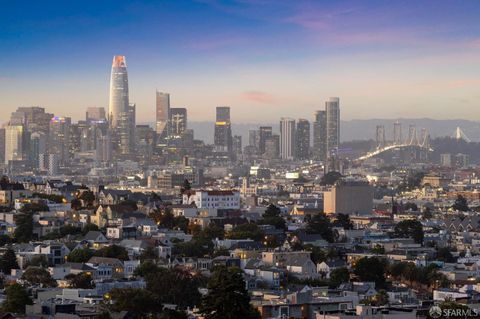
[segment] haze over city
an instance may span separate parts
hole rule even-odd
[[[342,101],[342,119],[393,118],[412,118],[425,117],[441,119],[461,118],[474,120],[479,118],[480,57],[480,3],[476,1],[424,1],[420,2],[348,1],[207,1],[82,1],[56,2],[11,1],[3,4],[0,16],[0,117],[4,123],[18,106],[40,105],[55,114],[80,119],[84,117],[86,106],[108,107],[110,64],[113,55],[126,55],[129,73],[130,99],[137,107],[137,122],[151,122],[155,115],[155,89],[170,92],[172,106],[187,107],[190,121],[213,121],[216,105],[230,105],[232,121],[238,123],[278,123],[279,115],[310,118],[329,96],[340,96]]]

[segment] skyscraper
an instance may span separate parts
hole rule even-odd
[[[169,93],[165,93],[156,91],[156,132],[160,143],[164,143],[167,138],[169,134],[168,126],[170,111],[170,97]]]
[[[169,134],[171,138],[181,138],[187,128],[187,109],[185,108],[171,108],[170,111],[170,117]]]
[[[310,151],[310,124],[308,120],[304,119],[299,119],[297,123],[296,132],[296,158],[303,160],[309,159]]]
[[[272,136],[272,127],[270,126],[262,126],[260,127],[259,128],[259,143],[258,147],[260,155],[265,153],[265,146],[266,140]]]
[[[24,159],[24,127],[21,125],[7,125],[5,128],[5,164],[7,164],[11,161],[20,161]]]
[[[326,134],[326,110],[320,110],[315,112],[315,119],[313,123],[313,155],[316,160],[325,161],[327,153],[326,140],[327,139]]]
[[[117,128],[122,113],[128,113],[129,103],[128,76],[125,56],[114,56],[112,64],[110,86],[109,113],[109,120],[111,128]]]
[[[326,107],[326,137],[327,155],[328,157],[334,155],[337,153],[340,141],[340,118],[339,97],[332,97],[325,103]]]
[[[280,156],[282,159],[293,160],[295,156],[295,140],[296,142],[295,135],[296,137],[295,130],[295,120],[290,118],[281,118],[280,123]]]
[[[48,154],[55,154],[57,159],[60,164],[64,164],[68,161],[69,157],[70,134],[71,118],[67,117],[53,117],[50,122],[49,136],[48,141]]]
[[[86,121],[89,125],[91,122],[95,122],[102,121],[106,120],[106,116],[105,109],[102,107],[88,107],[86,113]]]
[[[220,106],[216,108],[216,118],[214,134],[214,144],[217,151],[227,152],[232,153],[232,137],[230,117],[230,107],[226,106]]]

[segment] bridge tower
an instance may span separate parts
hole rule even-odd
[[[385,127],[382,125],[377,125],[376,130],[376,141],[377,149],[379,149],[386,146],[386,140],[385,131]]]
[[[395,145],[399,145],[403,143],[402,136],[402,126],[400,122],[398,121],[397,120],[394,124],[393,139],[394,146]]]

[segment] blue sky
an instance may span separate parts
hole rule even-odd
[[[109,73],[112,56],[116,54],[126,55],[129,73],[131,101],[137,103],[138,121],[150,121],[154,115],[155,89],[170,92],[173,106],[186,106],[189,110],[189,120],[213,120],[215,105],[232,105],[232,120],[240,122],[275,123],[280,116],[312,118],[315,110],[321,108],[328,96],[340,96],[343,119],[385,117],[480,118],[480,1],[313,1],[291,0],[185,1],[48,1],[41,1],[4,1],[0,15],[0,117],[3,123],[17,106],[40,105],[57,114],[81,119],[87,106],[107,106]]]

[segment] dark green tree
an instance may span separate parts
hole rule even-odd
[[[424,234],[423,227],[420,221],[416,220],[403,220],[396,224],[394,228],[394,232],[393,235],[398,238],[412,238],[417,243],[422,243],[424,238]]]
[[[70,286],[70,287],[80,289],[91,289],[95,288],[95,284],[94,284],[92,276],[88,273],[82,272],[83,273],[75,274],[70,274],[64,277],[69,282]]]
[[[6,295],[6,298],[1,307],[2,311],[23,314],[25,313],[25,305],[32,305],[32,301],[29,296],[25,288],[19,284],[15,283],[6,287],[5,291]]]
[[[456,260],[451,253],[449,248],[445,247],[441,247],[443,248],[438,248],[438,249],[436,253],[436,258],[437,260],[449,263],[454,263]]]
[[[89,259],[94,256],[94,251],[90,249],[86,248],[79,248],[72,251],[67,255],[67,259],[69,262],[82,263],[88,262]]]
[[[385,260],[380,259],[376,257],[365,257],[358,260],[353,267],[353,271],[356,276],[358,276],[361,281],[375,282],[377,288],[381,288],[385,287],[385,277],[387,264]]]
[[[193,275],[189,272],[180,268],[167,269],[158,267],[156,270],[146,273],[145,278],[147,285],[147,289],[154,294],[158,296],[157,302],[161,303],[176,304],[181,309],[190,308],[200,304],[201,296],[198,290],[203,281],[202,277]]]
[[[47,257],[44,255],[36,255],[38,256],[34,256],[29,260],[27,261],[26,266],[27,267],[31,266],[38,267],[48,267],[49,263]]]
[[[330,276],[330,282],[333,287],[337,288],[340,284],[349,282],[350,278],[350,274],[347,268],[343,267],[341,268],[337,268],[331,271]]]
[[[98,226],[92,223],[89,223],[85,225],[82,229],[82,234],[85,235],[90,231],[97,231],[99,230]]]
[[[55,287],[56,285],[56,281],[52,278],[50,274],[46,269],[39,267],[35,267],[31,266],[26,269],[22,276],[22,279],[28,282],[29,284],[34,285],[41,285],[45,287]]]
[[[113,289],[109,294],[109,296],[113,302],[111,306],[111,311],[118,312],[125,311],[130,312],[132,316],[139,319],[156,317],[156,315],[160,313],[162,309],[162,305],[154,294],[147,290],[143,289],[126,288],[124,289]]]
[[[250,298],[245,287],[245,283],[242,277],[242,273],[237,269],[228,269],[225,267],[218,267],[214,272],[208,283],[208,294],[202,298],[202,302],[200,306],[200,312],[204,315],[205,319],[261,319],[260,315],[250,304]]]
[[[191,184],[188,179],[185,179],[181,188],[181,194],[183,194],[188,191],[192,189]]]
[[[232,231],[228,232],[226,237],[230,239],[252,239],[258,241],[262,240],[264,236],[264,234],[262,230],[256,224],[252,223],[247,223],[236,226]]]
[[[14,236],[17,242],[23,243],[31,241],[33,237],[33,213],[27,212],[22,212],[15,215],[15,221],[16,227],[14,232]]]
[[[333,171],[331,171],[323,176],[321,180],[321,184],[324,185],[334,185],[336,181],[340,179],[342,176],[339,172]]]
[[[267,208],[262,218],[259,222],[259,224],[267,225],[271,225],[278,229],[282,229],[285,230],[286,228],[286,223],[284,219],[279,215],[281,215],[281,211],[278,207],[273,204],[270,204]]]
[[[307,233],[314,234],[318,234],[322,236],[322,238],[331,243],[334,241],[334,236],[331,223],[327,215],[323,213],[320,213],[313,216],[309,221],[306,229]]]
[[[348,214],[344,214],[340,213],[336,215],[336,219],[333,224],[336,227],[341,227],[347,230],[349,230],[353,229],[353,225],[354,226],[350,219]]]
[[[19,264],[18,266],[16,255],[14,251],[10,248],[5,251],[5,252],[3,256],[1,257],[0,262],[0,267],[4,274],[10,274],[12,269],[19,269]]]
[[[114,244],[114,245],[107,246],[103,247],[95,252],[94,251],[94,256],[100,257],[117,258],[124,261],[129,259],[128,253],[126,249],[124,247],[120,246]]]
[[[457,198],[452,206],[453,209],[459,211],[466,212],[470,210],[468,204],[468,203],[465,197],[459,194],[457,197]]]

